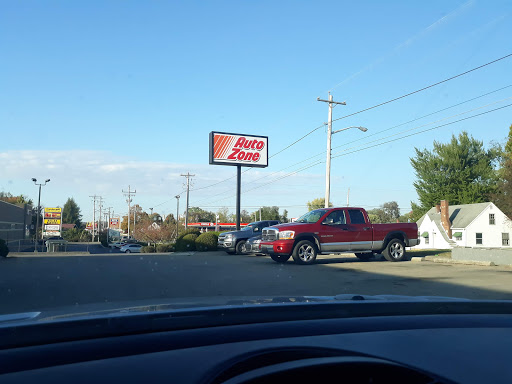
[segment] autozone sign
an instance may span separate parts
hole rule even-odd
[[[268,137],[264,136],[249,135],[218,132],[210,132],[210,164],[225,165],[239,165],[249,167],[268,167]]]

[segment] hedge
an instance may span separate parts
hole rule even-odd
[[[3,239],[0,239],[0,256],[2,257],[6,257],[8,255],[9,251],[9,249],[6,243]]]
[[[215,232],[207,232],[200,234],[195,241],[195,245],[197,250],[200,251],[212,251],[217,249],[218,234]]]
[[[180,252],[187,251],[193,251],[196,249],[195,246],[195,241],[198,237],[198,235],[194,233],[190,233],[188,234],[187,234],[182,238],[177,241],[176,246],[176,251]]]
[[[143,246],[141,249],[141,253],[154,253],[156,252],[155,247],[151,246]]]
[[[156,252],[161,253],[171,252],[174,251],[175,245],[171,243],[167,243],[169,244],[157,244],[156,247]]]

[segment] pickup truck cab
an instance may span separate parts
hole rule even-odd
[[[250,223],[239,231],[233,231],[221,233],[218,238],[218,249],[226,251],[229,254],[240,254],[244,253],[244,246],[246,241],[250,238],[261,234],[263,229],[263,228],[279,224],[279,221],[275,220],[264,220],[266,221],[261,221]]]
[[[375,254],[382,253],[388,261],[398,261],[407,260],[406,247],[411,247],[419,244],[417,223],[372,224],[364,208],[344,207],[342,208],[324,208],[311,211],[307,213],[294,222],[264,228],[262,232],[261,252],[270,255],[273,260],[280,263],[286,262],[291,256],[297,264],[313,264],[318,254],[328,254],[349,252],[354,253],[360,260],[368,260]]]

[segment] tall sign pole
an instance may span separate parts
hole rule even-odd
[[[237,177],[236,208],[236,230],[240,230],[240,224],[241,222],[240,217],[240,213],[241,193],[241,165],[237,165]]]
[[[236,201],[236,229],[240,230],[241,220],[241,167],[259,167],[263,168],[268,166],[268,136],[262,136],[233,133],[217,132],[210,132],[209,143],[209,163],[215,165],[228,165],[237,167]]]

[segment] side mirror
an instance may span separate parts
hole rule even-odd
[[[254,229],[253,227],[253,232],[257,232],[261,230],[260,229],[259,227],[255,227]]]

